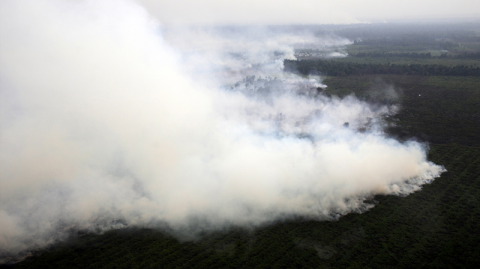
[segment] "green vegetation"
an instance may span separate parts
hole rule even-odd
[[[298,61],[290,60],[285,60],[284,63],[285,71],[296,72],[297,70],[300,74],[307,75],[313,73],[325,74],[331,76],[341,76],[359,75],[382,74],[412,75],[431,76],[480,76],[480,67],[459,65],[455,66],[422,64],[389,64],[367,63],[343,62],[336,60],[329,60],[317,59],[315,60],[302,60]]]
[[[350,56],[356,57],[360,57],[364,58],[368,57],[377,58],[403,58],[426,59],[443,59],[441,60],[448,59],[480,59],[480,53],[468,53],[464,52],[456,55],[450,55],[446,53],[443,53],[439,56],[434,56],[430,53],[414,53],[416,52],[408,53],[409,52],[401,53],[393,53],[371,52],[365,53],[358,53]]]
[[[329,77],[323,82],[328,85],[327,92],[341,97],[354,93],[359,99],[375,103],[385,104],[400,103],[400,111],[396,116],[385,119],[390,125],[386,131],[391,135],[401,139],[415,138],[419,140],[437,144],[444,144],[455,143],[470,146],[480,147],[480,77],[420,76],[398,75],[390,75],[384,76],[371,75],[367,76]],[[396,95],[395,97],[389,96],[387,90],[391,86]]]
[[[334,59],[335,62],[344,63],[367,64],[397,65],[401,65],[405,66],[412,65],[426,65],[435,66],[433,65],[451,67],[457,66],[474,67],[472,68],[480,67],[480,59],[467,58],[469,59],[464,58],[448,57],[444,58],[434,57],[430,58],[398,57],[394,56],[380,57],[358,57],[354,55],[350,57]]]

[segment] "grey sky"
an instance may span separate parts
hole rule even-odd
[[[359,1],[353,0],[205,0],[201,1],[193,0],[165,0],[161,1],[149,0],[138,0],[156,17],[164,24],[179,23],[202,23],[213,24],[217,23],[266,24],[281,24],[298,23],[303,24],[328,23],[347,23],[388,21],[397,20],[411,20],[460,18],[475,17],[480,18],[480,1],[476,0],[366,0]]]

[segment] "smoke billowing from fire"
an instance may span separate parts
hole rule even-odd
[[[317,91],[324,86],[318,77],[303,78],[282,72],[282,58],[294,57],[288,35],[268,32],[265,45],[261,47],[245,32],[230,35],[219,30],[213,34],[195,30],[167,32],[140,7],[129,1],[2,1],[0,11],[0,169],[0,249],[5,255],[47,245],[68,235],[69,231],[81,229],[95,231],[131,225],[155,227],[161,223],[173,229],[213,229],[230,225],[258,225],[289,216],[301,216],[316,219],[330,219],[349,212],[368,209],[362,200],[374,194],[408,195],[439,175],[444,169],[427,161],[424,147],[416,142],[400,143],[383,135],[379,122],[381,117],[395,112],[395,107],[372,107],[352,97],[342,99],[326,97]],[[349,41],[332,38],[326,41],[307,34],[308,42],[321,44],[325,47],[339,46]],[[213,46],[183,46],[192,36],[194,44],[217,44]],[[244,41],[228,42],[231,38]]]

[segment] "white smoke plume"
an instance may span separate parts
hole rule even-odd
[[[310,55],[313,51],[316,55],[321,54],[324,58],[343,57],[347,55],[344,50],[345,46],[354,43],[348,39],[330,35],[319,36],[312,32],[297,27],[279,26],[248,26],[198,27],[175,26],[164,29],[163,34],[167,42],[181,52],[184,68],[188,68],[188,74],[196,75],[199,80],[212,79],[212,73],[216,73],[212,82],[222,85],[237,82],[247,76],[265,76],[282,78],[286,76],[283,70],[283,59],[295,60],[298,55]],[[211,74],[206,76],[203,74]]]
[[[352,211],[360,211],[370,207],[362,201],[373,194],[408,195],[441,174],[443,168],[426,160],[426,148],[415,142],[401,143],[385,136],[380,125],[381,117],[396,112],[394,107],[372,107],[350,96],[344,99],[330,98],[320,93],[324,87],[319,77],[304,78],[282,72],[281,59],[293,56],[291,46],[280,38],[259,49],[261,45],[248,38],[245,42],[207,49],[189,51],[180,41],[171,33],[167,33],[141,6],[129,1],[49,1],[39,0],[21,1],[0,1],[0,255],[9,255],[45,246],[66,237],[73,230],[99,231],[132,225],[154,227],[161,223],[174,230],[192,226],[192,219],[202,224],[202,229],[213,229],[230,225],[260,225],[287,216],[300,216],[316,219],[331,219]],[[217,41],[200,33],[202,42]],[[240,58],[227,57],[229,50]],[[253,76],[256,70],[262,74],[261,78]]]

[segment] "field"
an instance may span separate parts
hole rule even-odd
[[[342,217],[337,221],[317,221],[301,219],[288,219],[255,229],[233,227],[227,230],[205,235],[192,241],[181,241],[161,230],[134,228],[110,231],[100,235],[90,234],[74,237],[70,241],[56,244],[46,251],[40,252],[14,265],[4,265],[0,268],[282,268],[476,268],[480,263],[480,76],[451,76],[371,73],[360,75],[327,76],[323,81],[327,86],[327,94],[341,97],[352,94],[372,104],[395,104],[400,108],[397,115],[384,119],[386,134],[402,141],[415,140],[428,143],[429,147],[428,159],[445,167],[448,171],[420,191],[406,197],[390,196],[377,196],[368,202],[376,206],[363,214],[352,213]],[[393,47],[387,42],[379,44],[367,40],[382,40],[389,30],[375,25],[370,27],[360,26],[360,30],[350,26],[335,30],[345,36],[363,33],[362,44],[353,44],[346,48],[349,53],[372,52],[398,53],[403,51],[421,53],[440,49],[435,44],[446,44],[443,36],[450,36],[449,42],[453,44],[450,54],[455,55],[463,51],[479,52],[478,31],[471,30],[475,25],[459,33],[455,26],[430,43],[417,41],[406,45]],[[340,63],[373,64],[431,65],[480,67],[480,59],[435,58],[425,59],[374,57],[348,57],[342,59],[332,60]],[[408,35],[408,31],[398,30],[398,40]],[[455,40],[448,31],[458,33]],[[412,34],[422,33],[420,29]]]

